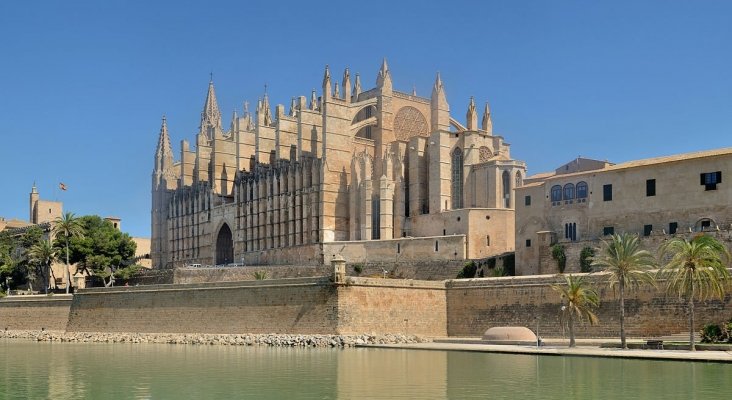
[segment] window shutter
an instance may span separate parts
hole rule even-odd
[[[722,181],[722,175],[721,171],[717,171],[716,174],[716,183],[721,183]]]
[[[705,185],[706,181],[705,183],[705,175],[706,174],[702,173],[700,175],[700,183],[701,185]]]

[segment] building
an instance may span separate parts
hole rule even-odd
[[[729,234],[732,221],[732,186],[722,182],[722,177],[732,173],[732,148],[713,150],[613,164],[606,161],[578,158],[549,173],[537,174],[526,179],[523,186],[516,188],[516,271],[518,275],[557,273],[556,263],[551,257],[551,246],[557,243],[564,245],[568,253],[568,270],[577,269],[579,253],[584,246],[596,247],[602,237],[615,233],[627,232],[640,234],[645,247],[654,251],[663,240],[671,235],[708,231],[720,235]]]
[[[486,104],[480,125],[475,101],[470,98],[464,126],[451,115],[442,81],[438,73],[430,98],[393,90],[391,73],[385,59],[377,75],[376,87],[363,91],[358,73],[353,79],[346,68],[340,83],[334,81],[326,65],[320,95],[292,97],[288,111],[282,104],[271,109],[267,92],[259,100],[252,116],[245,105],[242,117],[235,112],[228,129],[224,129],[212,82],[210,82],[194,147],[183,139],[177,162],[174,158],[165,117],[160,131],[152,177],[152,254],[154,268],[167,268],[195,264],[245,264],[326,263],[337,253],[351,262],[378,262],[402,260],[485,258],[514,250],[514,187],[521,184],[526,164],[511,158],[509,144],[493,133],[490,110]]]

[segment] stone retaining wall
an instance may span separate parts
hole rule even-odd
[[[0,302],[0,329],[17,330],[65,330],[68,321],[69,311],[72,301],[72,295],[34,295],[32,296],[13,296],[4,298]]]
[[[551,289],[550,285],[563,279],[550,275],[527,277],[514,277],[462,280],[449,282],[447,293],[447,323],[449,336],[481,336],[486,329],[495,326],[525,326],[535,331],[538,317],[539,335],[549,337],[560,337],[565,334],[557,316],[561,306],[558,295]],[[666,296],[662,290],[647,286],[634,293],[626,293],[626,333],[632,337],[655,337],[688,331],[687,305],[672,296]],[[606,283],[606,277],[599,274],[593,274],[587,277],[600,295],[601,305],[597,311],[600,321],[597,326],[581,325],[576,331],[577,337],[615,337],[619,335],[619,298]],[[723,301],[711,300],[696,303],[695,308],[696,329],[700,329],[705,323],[725,321],[732,317],[732,297],[728,294]],[[659,287],[664,287],[661,281]]]

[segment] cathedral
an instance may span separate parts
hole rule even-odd
[[[293,97],[288,108],[279,104],[272,109],[266,92],[258,102],[252,115],[246,105],[241,116],[234,112],[228,129],[224,128],[212,81],[209,85],[194,146],[186,140],[181,141],[179,157],[174,156],[165,116],[162,121],[152,174],[151,253],[154,268],[172,268],[195,264],[208,265],[310,265],[327,263],[338,254],[351,263],[477,259],[500,255],[514,250],[514,188],[521,185],[526,170],[525,163],[511,158],[510,147],[503,137],[493,133],[491,115],[486,103],[480,123],[474,98],[469,98],[464,125],[451,115],[443,83],[438,73],[429,98],[394,89],[390,70],[385,59],[376,76],[376,87],[364,91],[360,76],[345,70],[339,84],[326,65],[320,94]]]

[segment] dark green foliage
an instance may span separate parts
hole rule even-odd
[[[702,343],[732,343],[732,319],[721,325],[711,323],[704,325],[701,331],[701,339]]]
[[[515,276],[515,254],[510,254],[503,257],[503,262],[504,276]]]
[[[580,271],[585,273],[592,272],[592,262],[595,255],[595,250],[590,247],[585,247],[581,250],[580,257]]]
[[[357,274],[361,274],[363,271],[363,266],[360,264],[355,264],[353,267],[355,273]]]
[[[720,326],[716,324],[707,324],[702,328],[701,335],[701,339],[702,343],[715,343],[720,342],[724,340],[723,335],[724,332]]]
[[[566,255],[564,246],[560,244],[556,244],[551,247],[551,254],[553,259],[557,262],[557,266],[560,273],[564,272],[566,265]]]
[[[79,218],[84,232],[82,236],[70,238],[69,255],[71,264],[77,263],[82,268],[97,276],[106,278],[113,274],[123,276],[131,274],[135,268],[131,269],[132,259],[135,255],[136,245],[129,235],[120,231],[114,227],[112,223],[97,216],[85,216]],[[61,250],[64,245],[63,241],[57,238],[56,245]],[[59,254],[64,254],[62,249]],[[119,271],[121,269],[127,271]]]
[[[461,279],[474,278],[476,275],[477,270],[477,266],[474,261],[469,261],[471,262],[466,263],[462,270],[459,272],[456,278]]]

